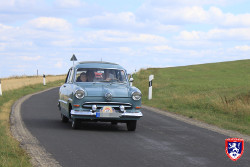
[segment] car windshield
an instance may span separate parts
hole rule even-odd
[[[117,82],[122,83],[127,82],[125,71],[120,69],[107,69],[89,68],[78,68],[76,74],[76,82]]]

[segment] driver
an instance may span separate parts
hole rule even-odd
[[[107,69],[109,70],[105,70],[105,81],[110,81],[115,79],[114,75],[113,70]]]
[[[94,70],[88,70],[87,73],[87,82],[93,82],[94,77],[95,75],[93,71]]]

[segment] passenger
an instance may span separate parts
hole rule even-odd
[[[95,75],[93,71],[92,70],[88,70],[87,73],[87,82],[93,82],[94,77]]]
[[[77,82],[87,82],[87,76],[85,72],[82,72],[78,78],[77,77]]]

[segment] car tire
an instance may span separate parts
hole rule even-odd
[[[67,117],[62,114],[61,115],[61,120],[62,122],[67,123],[69,120]]]
[[[129,120],[131,121],[127,121],[127,130],[130,131],[135,131],[136,130],[136,126],[137,122],[136,120]]]
[[[112,120],[111,125],[117,125],[119,123],[114,121],[113,121]]]
[[[78,129],[79,127],[80,121],[77,119],[72,119],[72,129]]]

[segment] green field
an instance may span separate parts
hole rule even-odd
[[[141,89],[143,96],[143,104],[186,116],[195,119],[200,120],[227,129],[235,130],[250,135],[250,60],[242,60],[240,61],[228,62],[188,66],[182,67],[160,68],[152,68],[145,70],[141,70],[133,75],[134,79],[134,85]],[[41,84],[33,85],[18,89],[4,92],[3,96],[0,96],[0,166],[31,166],[28,156],[20,147],[18,142],[14,139],[13,139],[9,129],[9,114],[13,103],[23,96],[55,86],[61,85],[64,81],[49,82],[46,87]],[[148,101],[148,78],[150,74],[154,74],[153,87],[153,99]]]
[[[28,167],[32,165],[29,161],[29,157],[23,149],[19,146],[19,142],[15,140],[12,136],[10,132],[9,117],[11,109],[11,107],[15,101],[24,96],[30,94],[52,87],[58,86],[63,84],[63,80],[57,80],[59,81],[49,82],[45,87],[41,84],[30,85],[25,87],[9,91],[7,91],[3,92],[3,96],[0,96],[0,167],[20,167],[18,166]]]
[[[225,129],[235,130],[245,134],[250,135],[250,60],[242,60],[238,61],[206,64],[180,67],[160,68],[150,68],[145,70],[141,70],[133,75],[134,79],[134,85],[138,87],[142,92],[143,96],[142,100],[143,104],[178,114],[179,114],[211,124],[216,125]],[[153,87],[153,99],[148,101],[148,78],[150,74],[154,74]]]

